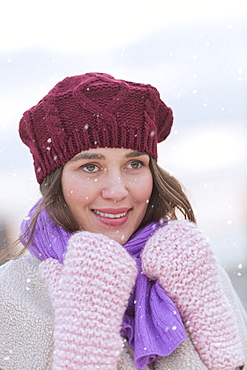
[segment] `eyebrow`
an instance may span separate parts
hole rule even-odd
[[[85,159],[105,159],[105,158],[102,154],[92,153],[81,153],[77,155],[70,160],[73,162],[74,162],[78,160]]]
[[[72,158],[71,161],[74,162],[78,160],[85,159],[93,160],[94,159],[105,159],[105,156],[101,154],[95,153],[79,153],[79,154]],[[131,153],[126,154],[126,158],[130,158],[137,157],[144,155],[149,155],[145,152],[135,151],[129,152]]]
[[[132,157],[136,157],[144,155],[149,155],[145,152],[135,151],[133,151],[129,153],[125,156],[128,158]]]

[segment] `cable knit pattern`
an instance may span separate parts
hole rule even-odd
[[[203,363],[212,370],[226,369],[239,366],[244,363],[242,348],[234,319],[233,313],[221,289],[218,274],[218,265],[207,241],[193,223],[186,221],[173,221],[167,226],[158,230],[148,241],[142,254],[143,272],[152,279],[158,279],[165,290],[177,306],[194,345]]]
[[[107,370],[117,369],[117,365],[123,346],[123,342],[119,334],[122,320],[127,304],[131,289],[134,285],[137,272],[136,263],[121,245],[105,236],[86,232],[79,232],[72,236],[69,241],[67,252],[62,269],[58,261],[49,259],[41,263],[40,271],[50,285],[51,295],[55,312],[54,343],[55,347],[53,365],[53,369],[93,370],[100,368]]]
[[[33,107],[26,111],[20,121],[19,131],[22,141],[29,147],[34,159],[34,165],[37,179],[40,184],[46,176],[82,151],[98,147],[119,148],[123,147],[145,152],[157,160],[157,143],[166,139],[170,132],[173,121],[173,114],[171,108],[167,107],[161,99],[158,90],[150,85],[115,79],[110,75],[102,73],[88,73],[81,75],[68,77],[56,84],[50,92]]]

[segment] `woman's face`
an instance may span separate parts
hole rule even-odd
[[[151,194],[153,185],[152,175],[149,166],[149,157],[147,154],[123,148],[97,148],[79,153],[64,165],[62,176],[62,189],[65,200],[79,228],[94,233],[99,233],[107,236],[123,245],[138,228],[145,214]]]

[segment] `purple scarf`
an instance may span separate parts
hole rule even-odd
[[[153,281],[149,279],[142,273],[141,264],[141,252],[147,241],[156,230],[164,225],[158,223],[152,223],[135,233],[124,246],[130,255],[135,257],[138,269],[138,273],[135,286],[130,296],[127,309],[123,318],[121,334],[128,341],[129,345],[134,351],[134,363],[137,368],[143,369],[158,358],[162,356],[167,356],[175,350],[179,344],[185,340],[186,336],[184,327],[176,306],[168,296],[160,285],[158,281]],[[30,253],[31,253],[41,260],[52,258],[57,259],[61,264],[63,262],[68,240],[72,234],[53,222],[44,209],[40,214],[37,223],[33,239],[29,248]],[[22,236],[30,224],[30,220],[38,207],[39,201],[30,211],[28,216],[23,220],[20,232]],[[22,242],[26,246],[29,235],[28,233]]]

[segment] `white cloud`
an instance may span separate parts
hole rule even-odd
[[[2,36],[0,42],[0,50],[7,51],[35,45],[56,48],[62,50],[93,52],[103,50],[135,40],[142,36],[160,28],[184,21],[195,21],[200,22],[205,19],[213,21],[225,18],[239,17],[247,14],[247,2],[240,0],[235,0],[234,3],[220,0],[216,1],[210,0],[204,3],[200,1],[190,0],[185,2],[181,0],[167,2],[163,0],[127,0],[123,1],[109,0],[74,0],[67,2],[55,0],[45,0],[41,2],[30,0],[13,0],[4,2],[0,10],[1,15],[0,30]]]

